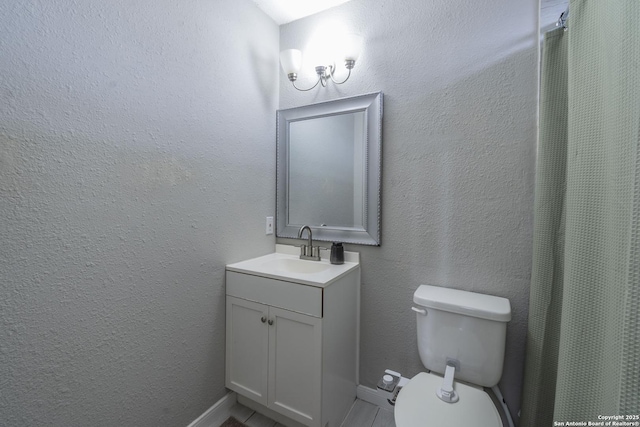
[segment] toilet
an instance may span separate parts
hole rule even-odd
[[[396,427],[427,427],[456,426],[503,427],[499,411],[484,388],[495,387],[502,376],[507,322],[512,318],[509,300],[500,297],[422,284],[414,294],[414,309],[417,319],[417,338],[419,353],[422,363],[430,372],[421,372],[406,383],[397,396],[394,411]]]

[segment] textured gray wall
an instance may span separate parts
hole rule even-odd
[[[264,217],[275,213],[275,113],[278,96],[278,27],[248,0],[132,0],[33,0],[0,2],[0,295],[0,424],[8,426],[179,426],[188,424],[224,395],[224,264],[273,251],[274,238],[264,234]]]
[[[395,368],[410,376],[422,369],[416,349],[414,317],[409,310],[412,293],[420,283],[439,284],[504,296],[511,300],[515,315],[509,326],[506,365],[501,387],[515,413],[519,403],[530,264],[536,93],[536,2],[483,1],[470,3],[373,0],[354,0],[333,10],[281,27],[279,48],[299,47],[324,21],[343,22],[366,37],[365,49],[347,85],[303,93],[293,90],[277,67],[278,28],[247,0],[107,2],[62,0],[54,3],[42,0],[0,3],[0,292],[0,412],[6,425],[186,425],[224,394],[224,325],[223,264],[272,251],[273,237],[264,236],[264,216],[274,213],[275,110],[379,90],[385,91],[382,247],[349,247],[361,252],[363,268],[361,382],[371,388],[384,368]]]
[[[532,215],[536,128],[537,70],[537,1],[484,0],[471,2],[427,1],[353,0],[334,9],[280,27],[280,49],[301,48],[325,23],[334,28],[344,25],[365,37],[364,51],[348,83],[305,93],[295,91],[280,72],[280,109],[380,90],[384,91],[382,209],[382,247],[346,246],[362,253],[361,384],[372,387],[386,367],[410,376],[423,369],[417,352],[414,314],[410,309],[413,291],[422,283],[453,287],[507,297],[513,305],[513,319],[508,327],[506,362],[500,386],[514,414],[519,408],[527,314],[532,238]],[[300,87],[306,84],[303,70],[299,74]]]

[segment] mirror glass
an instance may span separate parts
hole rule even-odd
[[[277,222],[276,233],[278,237],[296,237],[300,226],[308,225],[312,228],[314,240],[337,241],[373,245],[380,245],[379,227],[380,215],[380,173],[382,92],[278,111],[277,153]]]

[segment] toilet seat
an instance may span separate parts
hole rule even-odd
[[[455,403],[447,403],[439,399],[436,395],[436,389],[441,387],[443,378],[435,374],[422,372],[418,374],[402,388],[397,398],[394,411],[394,416],[397,427],[424,427],[431,426],[435,427],[450,426],[502,427],[503,425],[498,411],[488,394],[481,389],[457,382],[454,387],[459,396],[459,401]]]

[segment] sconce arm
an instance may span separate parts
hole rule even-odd
[[[313,89],[320,83],[322,79],[320,77],[317,82],[311,87],[307,89],[302,89],[296,86],[295,84],[295,80],[291,80],[293,87],[299,91],[309,91]]]
[[[348,74],[345,79],[341,82],[336,81],[333,77],[334,72],[335,68],[334,66],[330,65],[329,68],[330,69],[329,76],[334,83],[337,84],[342,84],[346,82],[349,78],[351,74],[351,69],[353,68],[348,68]]]
[[[318,76],[318,80],[316,82],[312,87],[305,89],[300,88],[294,83],[297,79],[297,73],[289,73],[288,78],[291,82],[294,88],[300,91],[309,91],[321,84],[323,88],[327,86],[327,82],[330,78],[335,84],[342,84],[346,82],[350,77],[352,68],[353,68],[356,60],[345,60],[345,66],[348,70],[348,74],[343,81],[338,81],[334,79],[333,75],[335,71],[335,65],[333,64],[325,66],[316,66],[316,72]]]

